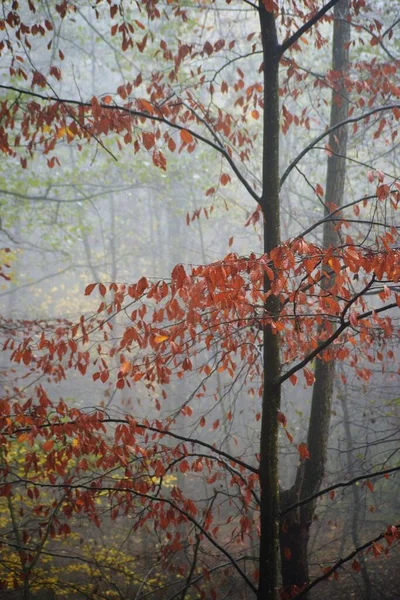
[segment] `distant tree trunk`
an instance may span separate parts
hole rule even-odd
[[[261,491],[260,522],[261,533],[260,540],[259,579],[258,600],[274,600],[277,596],[278,579],[279,535],[278,440],[278,427],[277,414],[280,404],[281,388],[276,382],[280,374],[280,358],[279,337],[267,324],[263,330],[263,368],[264,374],[263,387],[261,433],[259,474]],[[262,175],[263,190],[260,202],[264,217],[264,252],[268,253],[280,244],[279,189],[279,135],[280,123],[279,100],[279,53],[275,17],[272,13],[267,12],[261,0],[259,7],[264,66],[263,158]],[[270,297],[265,306],[266,313],[272,315],[280,313],[276,298]],[[264,287],[267,292],[269,286],[269,281],[266,277]]]
[[[310,457],[300,465],[294,486],[283,494],[281,505],[283,509],[297,500],[306,498],[318,491],[321,485],[325,468],[331,411],[334,372],[335,368],[334,361],[326,362],[317,358],[307,441]],[[307,548],[315,506],[315,501],[303,506],[298,510],[288,514],[280,529],[281,565],[283,588],[289,590],[294,586],[301,588],[309,579]],[[346,18],[350,0],[340,0],[334,7],[333,55],[332,70],[342,74],[332,93],[330,128],[348,117],[349,103],[346,91],[345,78],[348,69],[349,57],[350,25]],[[325,217],[332,211],[332,205],[340,206],[343,202],[346,169],[347,133],[346,127],[342,127],[329,136],[329,145],[333,153],[328,159],[325,202]],[[336,246],[338,238],[333,221],[326,221],[323,233],[323,247]]]
[[[345,392],[339,397],[343,413],[343,426],[345,434],[346,444],[346,454],[347,476],[351,479],[358,475],[354,469],[353,456],[353,451],[354,445],[350,422],[346,393]],[[350,520],[350,527],[351,537],[354,548],[360,547],[361,542],[359,535],[359,528],[361,505],[361,496],[359,486],[351,485],[352,502]],[[367,564],[362,554],[359,558],[361,569],[361,574],[364,585],[364,596],[365,600],[372,600],[372,587]]]

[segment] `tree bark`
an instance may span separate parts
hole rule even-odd
[[[319,490],[324,476],[330,420],[335,366],[333,361],[327,363],[317,357],[308,432],[307,443],[311,458],[302,463],[299,467],[294,487],[283,494],[281,503],[282,509],[297,500],[306,498]],[[296,589],[301,589],[309,580],[307,553],[307,546],[316,503],[312,502],[303,506],[292,514],[282,523],[280,531],[281,559],[281,569],[284,590],[289,594]],[[348,117],[349,103],[346,91],[345,78],[348,71],[349,57],[350,25],[346,18],[349,6],[349,0],[341,0],[334,6],[334,18],[332,71],[342,73],[332,93],[330,128]],[[333,205],[342,206],[345,185],[347,140],[347,127],[342,127],[329,136],[329,145],[334,153],[328,158],[325,203],[325,216],[329,215]],[[337,245],[338,237],[335,227],[335,222],[327,220],[324,225],[323,244],[326,248]],[[327,286],[332,283],[331,277],[326,277]]]
[[[257,600],[275,600],[277,596],[279,563],[279,523],[278,454],[278,429],[277,412],[280,407],[281,387],[276,383],[280,373],[280,358],[279,337],[268,324],[263,326],[263,386],[259,473],[261,493],[260,522],[259,586]],[[262,172],[263,190],[260,202],[264,218],[264,252],[267,254],[280,244],[279,162],[279,133],[280,123],[279,100],[279,48],[274,14],[266,11],[264,4],[260,1],[259,8],[264,65],[264,95]],[[275,298],[270,297],[264,306],[267,315],[278,315],[279,307]],[[269,288],[269,279],[265,277],[264,288],[266,292]]]
[[[339,398],[342,407],[343,415],[343,426],[345,434],[346,444],[346,456],[347,476],[351,479],[358,475],[354,467],[354,462],[353,450],[354,446],[349,414],[346,392],[346,387]],[[351,486],[352,500],[351,513],[349,516],[349,521],[351,536],[354,548],[360,547],[361,543],[359,535],[359,527],[360,523],[363,519],[362,512],[360,488],[356,485]],[[364,600],[372,600],[372,587],[367,564],[365,557],[361,554],[359,558],[361,569],[361,574],[364,585]]]

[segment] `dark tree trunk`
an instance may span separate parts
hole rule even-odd
[[[307,441],[310,457],[299,468],[293,489],[282,495],[282,508],[300,499],[305,499],[319,490],[324,476],[330,420],[335,366],[333,361],[328,363],[317,357]],[[309,579],[307,548],[315,507],[315,501],[303,506],[285,519],[281,525],[280,533],[281,555],[281,567],[283,586],[290,598],[290,593],[303,587]],[[334,126],[347,118],[349,106],[345,83],[349,59],[350,25],[346,19],[350,0],[339,0],[334,9],[333,57],[332,70],[343,74],[332,94],[330,126]],[[325,202],[325,215],[332,211],[332,205],[340,206],[343,202],[346,169],[347,131],[346,127],[342,127],[329,136],[329,146],[334,152],[328,159]],[[339,241],[334,222],[327,220],[324,226],[323,239],[324,247],[334,246]],[[330,285],[333,281],[328,273],[325,281]]]
[[[262,407],[260,454],[260,483],[261,491],[260,524],[261,529],[259,567],[259,588],[257,596],[259,600],[275,600],[277,596],[279,563],[279,523],[278,454],[278,429],[277,412],[280,406],[280,387],[276,382],[280,374],[280,359],[279,336],[273,332],[269,325],[265,325],[263,331],[263,363],[264,373]],[[263,46],[264,72],[263,172],[263,190],[260,202],[264,217],[264,252],[268,253],[280,244],[279,189],[279,131],[280,123],[279,100],[279,52],[275,20],[275,15],[267,12],[261,0],[259,7],[262,42]],[[275,298],[270,297],[265,307],[266,314],[278,315],[279,309]],[[264,287],[268,291],[269,281],[266,277]]]

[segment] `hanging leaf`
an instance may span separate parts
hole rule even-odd
[[[183,143],[187,144],[191,144],[193,141],[193,137],[191,133],[187,130],[186,129],[182,129],[181,131],[180,129],[180,136]]]

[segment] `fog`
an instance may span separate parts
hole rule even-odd
[[[29,336],[34,347],[43,331],[53,332],[94,316],[102,299],[97,290],[85,296],[85,288],[92,283],[131,285],[144,276],[151,282],[170,278],[175,265],[183,264],[188,274],[193,267],[222,260],[229,252],[242,257],[262,253],[262,221],[248,223],[257,206],[237,179],[225,186],[218,182],[227,168],[219,153],[200,143],[193,152],[168,153],[166,171],[153,165],[152,149],[138,151],[115,133],[99,140],[94,135],[89,143],[58,133],[56,151],[46,155],[38,148],[23,169],[18,157],[8,157],[0,163],[1,248],[9,248],[10,281],[2,280],[0,290],[2,338],[19,341]],[[108,346],[101,331],[94,331],[85,349],[92,353],[85,375],[62,359],[67,375],[58,382],[52,375],[38,375],[33,365],[10,364],[11,347],[1,352],[1,382],[4,398],[33,396],[39,381],[54,404],[63,399],[67,405],[91,412],[97,408],[110,418],[134,417],[137,421],[173,421],[174,431],[183,437],[200,439],[256,468],[258,463],[262,379],[249,378],[238,349],[235,374],[217,368],[222,355],[204,347],[193,359],[194,368],[181,377],[175,367],[167,384],[136,382],[119,390],[116,385],[121,360],[116,355],[107,381],[93,380],[102,352],[95,353],[97,344],[104,344],[104,357],[130,324],[133,305],[114,313]],[[197,576],[218,561],[212,545],[196,543],[198,534],[188,521],[175,525],[184,545],[165,558],[160,549],[165,540],[152,522],[150,510],[137,527],[137,508],[131,513],[100,498],[101,523],[91,522],[84,513],[72,515],[70,536],[57,535],[41,546],[42,537],[22,482],[15,498],[18,525],[11,523],[10,507],[2,496],[0,505],[1,581],[9,582],[16,563],[17,530],[28,529],[32,537],[25,544],[40,550],[31,592],[4,584],[0,598],[71,599],[89,598],[156,599],[183,597],[177,595],[200,545]],[[345,485],[319,499],[309,541],[309,561],[313,578],[367,541],[399,521],[399,476],[372,478],[367,475],[399,466],[400,431],[398,363],[371,363],[371,357],[359,355],[357,365],[337,362],[326,468],[322,488],[366,475],[353,485]],[[48,73],[50,64],[62,68],[62,80],[53,79],[45,94],[91,101],[92,95],[101,98],[117,89],[142,73],[143,84],[136,92],[146,98],[146,85],[156,67],[169,68],[162,51],[124,52],[109,30],[108,4],[95,7],[82,2],[57,31],[50,52],[46,48],[50,36],[36,37],[31,49],[24,48],[28,70]],[[240,539],[241,492],[235,465],[226,471],[215,462],[218,479],[208,482],[213,472],[174,470],[165,478],[163,493],[168,496],[178,487],[185,496],[196,499],[201,515],[213,488],[222,491],[216,502],[213,527],[220,527],[219,538],[252,578],[258,554],[257,507],[254,498],[248,513],[253,515],[246,539]],[[314,192],[316,183],[325,181],[327,156],[322,142],[291,173],[281,195],[282,240],[296,237],[324,215],[323,198]],[[348,567],[312,590],[312,600],[327,598],[394,599],[398,596],[398,548],[395,541],[390,556],[371,551],[360,560],[360,574]],[[258,27],[251,12],[241,12],[233,25],[229,12],[205,11],[204,22],[192,14],[187,22],[146,21],[152,43],[161,36],[175,48],[193,27],[197,44],[228,38],[233,27],[239,40],[234,52],[242,53],[247,37]],[[297,446],[306,441],[312,390],[300,372],[297,385],[285,382],[281,410],[288,422],[280,428],[280,484],[283,490],[293,485],[300,459]],[[346,183],[346,204],[362,196],[367,170],[379,169],[395,179],[398,168],[398,149],[368,135],[368,125],[350,134]],[[281,173],[330,121],[330,88],[322,88],[318,102],[311,101],[313,79],[303,79],[299,96],[281,98],[287,109],[308,115],[309,127],[291,127],[281,138]],[[250,117],[245,127],[254,135],[250,160],[240,165],[256,190],[260,192],[262,122]],[[221,597],[244,600],[255,597],[232,571],[220,569],[212,578],[221,584]],[[305,71],[325,73],[331,66],[330,48],[304,47],[300,62]],[[349,222],[347,232],[361,242],[382,233],[378,224]],[[185,77],[171,85],[171,95],[189,87],[202,60],[200,56],[184,69]],[[386,204],[374,204],[372,220],[396,226],[396,213]],[[218,105],[239,117],[240,107],[231,106],[229,94],[217,94]],[[210,80],[222,65],[220,56],[207,58],[207,76]],[[0,62],[6,83],[14,83],[7,73],[13,57],[4,52]],[[322,244],[322,226],[310,232],[307,241]],[[234,62],[224,76],[229,85],[237,80]],[[245,67],[256,72],[261,59],[256,53]],[[56,16],[52,4],[43,1],[37,10]],[[185,598],[209,598],[193,586]],[[136,6],[128,4],[128,18],[141,18]],[[364,367],[372,370],[368,382],[356,376]],[[125,360],[136,360],[141,349],[132,347]],[[213,371],[207,378],[198,368],[208,363]],[[372,293],[367,299],[369,307],[377,306],[378,299]],[[193,92],[201,102],[207,93],[198,87]],[[400,354],[396,343],[387,341],[395,357]],[[365,49],[365,61],[373,50],[380,56],[381,48]],[[114,435],[116,426],[110,424],[104,437]],[[363,49],[359,46],[353,51],[361,61]],[[390,25],[391,17],[384,9],[382,14]],[[53,153],[59,160],[48,168]],[[330,23],[322,26],[329,37]],[[25,6],[26,19],[34,18]],[[389,313],[397,325],[397,312]]]

